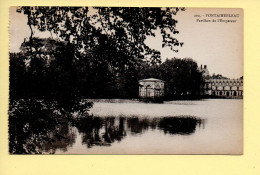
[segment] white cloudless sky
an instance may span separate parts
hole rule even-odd
[[[243,13],[242,9],[231,9],[197,8],[187,8],[186,11],[179,11],[175,18],[178,22],[176,27],[180,33],[175,36],[180,42],[184,42],[184,46],[178,47],[179,53],[173,52],[168,48],[162,48],[161,39],[161,35],[156,35],[156,37],[147,37],[146,43],[151,47],[160,51],[161,51],[162,62],[167,58],[171,58],[175,57],[180,58],[191,58],[197,62],[199,67],[202,64],[207,66],[210,74],[221,74],[224,76],[231,78],[240,78],[243,74]],[[30,37],[30,30],[26,23],[27,23],[27,19],[25,15],[16,12],[15,8],[11,7],[10,10],[10,52],[19,52],[19,48],[25,37]],[[210,20],[214,19],[233,20],[237,21],[233,23],[217,22],[197,22],[197,19],[206,19]],[[239,17],[206,17],[206,14],[239,14]],[[50,36],[48,33],[40,32],[35,29],[35,36],[42,37]],[[199,15],[202,17],[198,18],[194,17],[194,15]]]

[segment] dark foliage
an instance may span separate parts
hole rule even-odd
[[[218,79],[228,79],[228,78],[220,74],[217,74],[217,75],[213,73],[213,75],[209,78]]]
[[[160,52],[156,50],[149,48],[144,42],[148,35],[155,36],[155,30],[159,30],[163,38],[162,47],[169,47],[174,51],[178,50],[174,47],[184,45],[175,38],[175,34],[180,33],[176,29],[177,22],[173,17],[181,10],[186,10],[183,8],[105,8],[97,7],[93,8],[83,7],[21,7],[16,11],[26,15],[28,20],[27,24],[31,30],[31,34],[29,40],[24,42],[21,48],[24,58],[21,60],[29,64],[26,77],[26,87],[21,90],[25,96],[32,95],[30,96],[52,97],[50,94],[58,98],[67,93],[65,101],[73,100],[76,97],[69,97],[70,95],[74,96],[78,93],[81,95],[93,98],[130,98],[137,97],[138,87],[137,83],[138,79],[137,75],[138,67],[144,61],[155,64],[160,62]],[[55,35],[60,40],[65,42],[58,42],[52,39],[39,39],[33,37],[33,26],[41,31],[46,31],[50,32],[51,36]],[[51,65],[45,64],[54,58]]]
[[[163,38],[162,47],[170,47],[173,51],[177,52],[176,47],[184,45],[176,39],[175,35],[179,33],[176,29],[177,22],[174,18],[178,11],[185,10],[184,8],[109,8],[97,7],[93,8],[85,7],[19,7],[16,12],[22,13],[27,16],[27,24],[31,30],[31,34],[28,40],[25,40],[21,47],[22,58],[12,59],[15,55],[10,55],[11,69],[11,82],[10,89],[14,88],[9,96],[16,98],[25,98],[36,97],[50,99],[54,98],[63,106],[69,109],[72,104],[82,97],[93,98],[138,98],[138,73],[145,62],[153,65],[161,62],[160,55],[160,51],[149,48],[144,42],[147,36],[155,36],[155,31],[159,30]],[[33,27],[43,32],[50,32],[51,36],[56,36],[57,40],[51,39],[41,39],[33,37]],[[19,59],[23,64],[13,63]],[[23,71],[20,77],[15,74],[19,72]],[[12,65],[20,67],[12,69]],[[17,68],[17,72],[12,70]]]
[[[33,37],[33,32],[32,27],[35,27],[41,31],[47,31],[56,35],[63,40],[72,43],[75,47],[75,52],[79,52],[87,54],[104,42],[112,43],[118,51],[123,50],[125,56],[125,61],[131,61],[135,62],[136,60],[145,59],[152,63],[160,62],[160,51],[149,48],[144,42],[146,37],[150,35],[155,36],[155,30],[159,30],[163,38],[162,47],[170,47],[173,51],[177,52],[176,46],[180,46],[184,45],[175,38],[175,34],[179,33],[176,28],[177,21],[174,18],[178,11],[185,10],[184,8],[136,8],[118,7],[114,8],[108,7],[32,7],[20,7],[17,12],[25,14],[28,20],[28,25],[31,30],[30,41]]]
[[[164,81],[165,83],[165,99],[169,100],[176,99],[189,99],[198,98],[201,86],[203,85],[204,81],[202,75],[202,74],[198,69],[197,63],[191,59],[189,58],[180,59],[176,58],[172,58],[174,59],[168,59],[164,62],[162,64],[152,65],[154,66],[145,65],[139,74],[140,78],[149,78],[151,77],[160,79]]]
[[[73,45],[60,42],[50,39],[34,39],[38,42],[43,42],[48,43],[40,47],[46,52],[42,54],[32,52],[29,54],[29,48],[25,47],[26,42],[22,47],[23,52],[18,54],[10,53],[10,99],[31,98],[37,98],[41,99],[54,100],[58,101],[61,106],[70,109],[73,104],[84,98],[138,98],[138,80],[151,77],[161,79],[165,81],[165,98],[172,99],[187,96],[197,96],[203,83],[202,75],[199,71],[196,62],[191,59],[179,59],[175,58],[167,60],[161,64],[151,65],[144,62],[139,65],[129,63],[128,66],[116,66],[117,62],[110,58],[118,53],[108,51],[113,49],[112,45],[103,47],[93,53],[91,58],[82,57],[81,59],[73,61]],[[46,46],[53,45],[50,47]]]
[[[193,96],[198,96],[200,91],[200,88],[203,83],[202,73],[198,71],[198,67],[196,62],[189,58],[181,59],[177,59],[175,58],[170,60],[166,60],[161,66],[162,74],[162,78],[165,82],[165,95],[169,97],[169,98],[173,98],[175,96],[180,96],[184,95]]]
[[[45,152],[54,153],[57,148],[66,149],[68,145],[70,145],[75,142],[75,136],[69,132],[68,125],[68,118],[65,118],[56,107],[55,103],[49,103],[45,101],[41,101],[33,99],[28,100],[24,100],[14,101],[10,104],[9,117],[9,152],[13,154],[41,154]]]

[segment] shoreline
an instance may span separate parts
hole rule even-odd
[[[86,99],[87,101],[91,102],[110,103],[154,103],[151,101],[145,102],[139,99],[121,99],[117,98],[113,99],[107,99],[103,98],[105,99]],[[243,100],[243,98],[224,98],[218,97],[220,98],[208,98],[192,99],[176,99],[168,100],[164,100],[162,101],[168,103],[166,102],[179,101],[203,101],[211,99],[215,100],[219,99],[236,100]]]

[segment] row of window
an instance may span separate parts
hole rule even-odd
[[[243,85],[243,83],[212,83],[212,85]]]
[[[213,90],[212,95],[219,95],[234,96],[243,96],[243,92],[232,91],[230,92],[231,91],[224,92],[226,91],[221,92],[223,91],[214,91]]]
[[[214,86],[212,87],[213,90],[216,90],[217,89],[217,90],[223,90],[224,89],[224,90],[240,90],[239,88],[241,87],[216,87]],[[207,88],[209,88],[207,87]],[[241,90],[243,90],[241,89]]]
[[[146,89],[140,89],[139,91],[139,95],[142,96],[151,97],[155,96],[156,97],[157,96],[158,97],[163,95],[163,91],[162,90],[158,90]]]
[[[214,83],[220,82],[225,83],[229,82],[227,83],[243,83],[243,80],[233,80],[229,79],[225,80],[220,80],[222,79],[216,80],[217,79],[213,80],[215,79],[209,79],[210,82],[216,82]]]

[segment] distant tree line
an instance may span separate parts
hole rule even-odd
[[[149,78],[151,77],[160,79],[164,81],[165,83],[165,99],[167,100],[191,98],[198,98],[200,93],[201,88],[204,84],[204,80],[202,76],[202,72],[198,71],[198,66],[196,62],[190,58],[186,58],[182,59],[178,58],[174,58],[170,59],[166,59],[166,61],[160,64],[149,66],[144,67],[140,74],[140,78]]]
[[[73,99],[74,97],[83,98],[138,98],[138,80],[146,78],[158,78],[165,81],[165,96],[170,99],[179,96],[195,96],[199,94],[200,87],[203,82],[201,74],[198,70],[197,63],[190,58],[180,59],[176,58],[168,59],[163,63],[151,64],[144,61],[137,63],[122,63],[122,57],[127,57],[121,52],[117,52],[115,47],[112,44],[104,43],[93,52],[89,54],[87,58],[83,56],[79,59],[74,59],[74,47],[72,44],[51,39],[47,39],[33,38],[33,46],[27,42],[22,44],[20,53],[10,53],[10,99],[30,98],[34,97],[41,99],[56,99],[61,101]]]
[[[217,74],[213,73],[213,75],[209,78],[216,79],[228,79],[228,78],[220,74]]]

